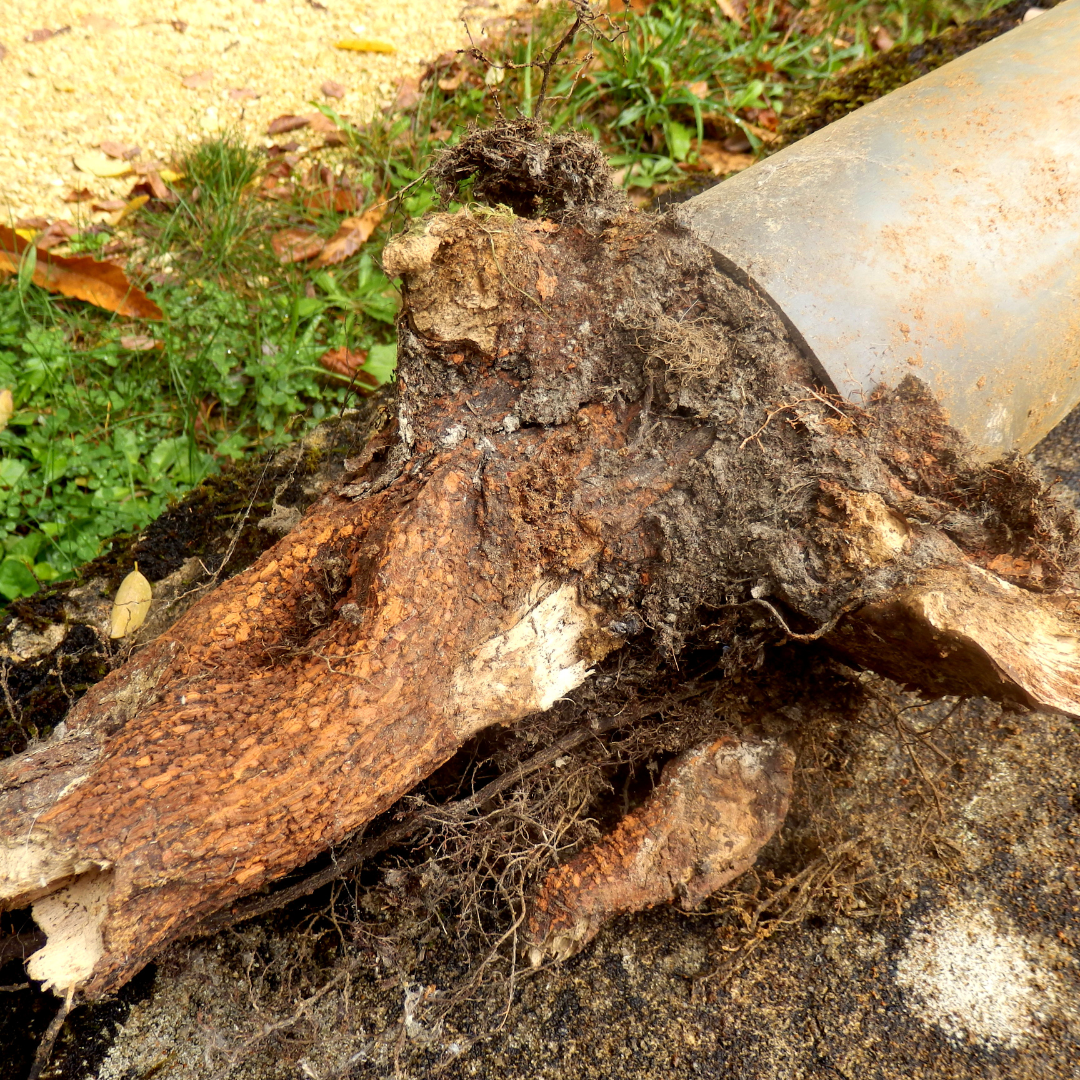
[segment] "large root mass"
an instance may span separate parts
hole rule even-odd
[[[0,902],[9,907],[30,904],[50,938],[29,969],[54,987],[96,998],[124,983],[170,941],[363,827],[488,725],[524,722],[573,691],[605,656],[632,639],[666,665],[706,650],[719,713],[751,730],[764,716],[742,679],[769,679],[767,649],[780,642],[808,642],[936,693],[980,693],[1074,713],[1079,711],[1076,626],[1069,599],[1077,565],[1076,521],[1021,460],[978,465],[917,379],[855,405],[831,397],[765,300],[725,276],[677,215],[655,219],[605,199],[580,214],[563,198],[558,221],[497,209],[436,216],[386,249],[387,270],[404,278],[397,415],[289,535],[81,699],[61,737],[0,766]],[[729,868],[744,866],[783,814],[780,793],[738,827]],[[582,921],[566,916],[576,942],[626,900],[617,888]],[[718,869],[683,881],[693,898],[724,875]],[[528,210],[549,205],[558,193],[540,185]],[[695,850],[684,836],[670,850]]]

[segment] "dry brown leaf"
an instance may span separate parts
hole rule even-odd
[[[99,145],[99,149],[110,158],[128,160],[130,160],[138,156],[141,151],[139,146],[128,146],[122,143],[112,140],[103,140]]]
[[[79,203],[93,200],[96,196],[87,187],[82,189],[72,190],[68,195],[64,197],[64,201],[68,203]]]
[[[344,97],[347,89],[341,84],[332,80],[327,80],[321,86],[321,91],[324,96],[331,99],[340,99]]]
[[[6,46],[0,41],[0,62],[6,57],[8,51]]]
[[[367,350],[347,350],[344,346],[326,351],[319,359],[319,362],[326,370],[346,378],[351,378],[367,362]],[[374,383],[374,379],[364,373],[360,378]]]
[[[558,281],[556,277],[547,273],[541,266],[538,271],[537,286],[537,292],[542,300],[547,300],[553,295],[558,285]]]
[[[96,201],[91,205],[91,210],[95,212],[114,212],[122,209],[126,204],[125,199],[108,199],[110,200]]]
[[[407,76],[402,79],[397,88],[394,99],[388,111],[406,111],[415,107],[421,99],[420,82],[416,77]]]
[[[320,112],[309,114],[305,114],[304,118],[308,121],[311,131],[321,134],[329,134],[338,132],[339,128],[332,120],[324,115]]]
[[[148,351],[157,348],[164,348],[163,343],[146,334],[120,336],[119,342],[122,348],[131,351]]]
[[[721,142],[714,140],[701,140],[695,144],[698,154],[698,161],[712,174],[718,176],[740,171],[748,167],[754,163],[754,156],[749,153],[733,153],[724,149]]]
[[[745,17],[747,13],[747,4],[744,0],[717,0],[717,5],[725,16],[739,27],[743,26]]]
[[[38,249],[32,282],[40,287],[81,300],[127,317],[158,321],[162,319],[162,311],[142,291],[133,286],[119,265],[107,262],[97,262],[89,257],[66,258]],[[17,273],[24,253],[31,245],[6,226],[0,226],[0,273]]]
[[[353,254],[368,240],[385,215],[386,202],[370,207],[362,216],[345,218],[336,233],[326,244],[315,265],[324,266],[340,263]]]
[[[64,221],[57,221],[50,224],[42,234],[35,239],[35,245],[41,250],[47,250],[65,243],[71,239],[76,233],[77,229],[72,223]]]
[[[310,122],[309,118],[305,116],[287,114],[278,117],[270,122],[267,128],[268,135],[275,135],[299,129],[307,126]]]
[[[175,31],[179,33],[184,33],[188,27],[188,23],[180,19],[173,19],[170,24]]]
[[[293,263],[308,260],[319,254],[324,245],[324,240],[311,230],[300,228],[289,228],[276,233],[271,239],[272,248],[282,264]]]
[[[142,173],[143,179],[133,187],[129,193],[129,197],[144,195],[150,196],[161,202],[172,205],[178,201],[178,197],[165,183],[157,170],[148,170]]]
[[[37,230],[45,229],[49,226],[50,222],[48,218],[39,216],[19,218],[13,225],[16,230],[24,229]]]
[[[707,81],[703,80],[696,82],[685,84],[685,89],[699,99],[706,99],[709,95],[709,86]]]
[[[205,70],[186,76],[181,79],[181,84],[184,88],[191,89],[202,89],[210,87],[213,81],[214,75],[213,69],[205,69]]]
[[[26,35],[25,41],[29,43],[40,43],[71,30],[71,25],[66,25],[54,30],[46,28],[35,30]]]
[[[259,98],[259,93],[250,88],[235,88],[228,91],[228,97],[232,100],[236,101],[249,100],[254,100]]]

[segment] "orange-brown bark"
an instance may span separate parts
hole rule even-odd
[[[782,824],[788,810],[795,757],[790,748],[775,740],[740,739],[727,735],[681,755],[666,766],[658,786],[641,809],[627,816],[612,833],[588,848],[547,876],[533,905],[529,922],[530,956],[536,965],[548,954],[561,960],[581,950],[614,916],[677,900],[687,911],[752,866],[760,850]]]

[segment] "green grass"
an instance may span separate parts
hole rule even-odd
[[[175,498],[228,461],[283,443],[349,401],[349,388],[317,364],[324,350],[345,346],[370,350],[368,369],[379,381],[391,376],[396,295],[376,261],[389,229],[432,208],[437,196],[422,175],[433,148],[459,139],[470,123],[532,113],[542,74],[528,64],[546,56],[569,24],[565,6],[541,8],[487,50],[502,72],[468,56],[424,83],[422,99],[411,111],[353,127],[324,106],[345,132],[349,173],[368,198],[396,196],[393,213],[361,251],[334,269],[279,265],[269,245],[273,231],[302,223],[330,236],[344,214],[256,196],[267,165],[264,155],[225,133],[186,153],[175,206],[139,212],[126,225],[135,280],[165,272],[151,294],[164,313],[163,322],[140,325],[34,287],[25,273],[0,280],[0,387],[14,390],[15,413],[0,435],[0,601],[28,594],[97,556],[113,536],[145,526]],[[598,36],[579,35],[553,72],[546,115],[553,128],[584,127],[602,143],[627,186],[648,192],[678,181],[696,168],[697,140],[745,133],[754,147],[796,97],[871,53],[879,26],[899,44],[916,42],[951,22],[983,15],[997,4],[948,0],[753,5],[740,26],[710,2],[656,3],[647,14],[600,21]],[[111,237],[109,231],[89,230],[73,241],[72,251],[98,252]],[[121,341],[134,334],[153,335],[161,347],[136,352]]]
[[[369,350],[368,368],[384,382],[392,373],[396,294],[368,250],[341,267],[318,270],[279,266],[268,243],[274,229],[292,223],[295,208],[256,201],[249,187],[262,165],[257,154],[228,136],[197,147],[183,163],[187,174],[178,205],[167,213],[146,214],[136,227],[147,267],[168,265],[169,279],[151,292],[164,314],[163,322],[138,325],[82,303],[47,293],[14,276],[0,286],[0,385],[14,390],[15,413],[0,435],[0,596],[10,600],[67,574],[98,555],[110,537],[139,528],[158,516],[168,503],[229,460],[285,442],[349,401],[347,382],[318,366],[319,355],[338,346]],[[162,346],[143,352],[124,347],[123,338],[140,333],[154,337]]]

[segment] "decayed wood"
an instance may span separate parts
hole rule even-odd
[[[85,696],[68,719],[65,736],[0,765],[0,904],[30,904],[50,940],[30,961],[31,976],[90,998],[108,993],[206,916],[301,864],[372,820],[484,726],[517,721],[572,691],[606,653],[649,629],[662,656],[674,655],[709,615],[751,667],[769,640],[834,639],[847,657],[935,689],[936,663],[904,667],[913,642],[879,632],[897,602],[911,610],[929,573],[992,581],[971,559],[993,547],[979,525],[998,511],[980,503],[959,540],[926,521],[965,518],[947,481],[958,451],[944,425],[922,431],[914,466],[903,431],[927,406],[910,387],[848,411],[822,393],[802,355],[762,300],[718,273],[709,254],[676,223],[614,212],[583,224],[535,221],[499,214],[440,216],[387,251],[387,268],[405,277],[397,418],[378,435],[344,484],[317,503],[291,533]],[[1077,713],[1076,636],[1045,598],[1022,594],[1063,659],[1051,680],[1035,678],[1041,643],[1021,663],[970,625],[991,626],[997,601],[1014,594],[991,582],[971,617],[934,613],[924,596],[912,632],[932,642],[943,667],[981,650],[993,659],[981,669],[964,659],[964,692],[991,692]]]

